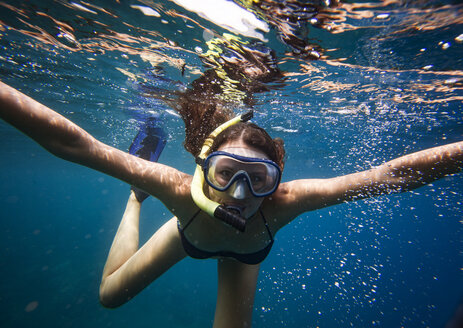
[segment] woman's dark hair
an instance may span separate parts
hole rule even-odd
[[[263,152],[282,169],[284,168],[284,159],[285,153],[283,140],[279,138],[272,139],[264,129],[253,123],[245,122],[240,122],[231,126],[218,135],[215,139],[211,148],[211,152],[217,150],[220,146],[226,142],[237,140],[242,140],[247,145]]]
[[[270,49],[261,44],[245,44],[239,43],[230,45],[230,40],[224,39],[216,44],[223,48],[227,56],[223,56],[220,61],[209,62],[204,58],[212,69],[206,70],[202,76],[192,82],[191,87],[186,90],[179,95],[175,108],[182,118],[185,124],[185,149],[197,157],[205,140],[212,131],[221,124],[227,121],[236,115],[231,109],[238,103],[252,108],[254,101],[252,94],[268,90],[267,83],[279,81],[282,76],[277,66],[274,52]],[[212,146],[213,151],[219,148],[223,143],[234,140],[241,140],[246,144],[263,152],[283,169],[285,152],[282,139],[272,139],[265,130],[252,123],[239,123],[228,128],[218,135]],[[226,96],[239,95],[237,99]]]
[[[222,108],[218,109],[216,104],[193,101],[183,105],[189,109],[186,111],[179,111],[185,123],[185,137],[184,148],[194,156],[198,156],[205,140],[214,129],[231,118],[233,113]],[[218,135],[215,139],[211,148],[211,152],[217,150],[220,146],[226,142],[237,140],[241,140],[247,145],[263,152],[283,170],[284,164],[284,159],[285,153],[283,140],[279,138],[272,139],[266,131],[262,128],[253,123],[246,122],[240,122],[231,126]]]
[[[218,80],[213,71],[207,71],[204,75],[192,83],[192,87],[185,92],[179,95],[175,108],[182,118],[185,124],[185,135],[184,148],[195,157],[199,155],[204,142],[211,132],[218,126],[232,118],[236,115],[231,109],[231,105],[218,99],[217,95],[221,93],[220,87],[216,81]],[[243,140],[244,143],[263,152],[283,169],[285,152],[282,139],[278,138],[272,139],[264,129],[252,123],[238,123],[228,128],[216,137],[212,147],[212,151],[217,150],[223,143],[234,140]]]

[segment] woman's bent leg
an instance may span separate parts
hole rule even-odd
[[[139,214],[141,205],[137,200],[133,192],[131,192],[126,210],[110,250],[103,274],[100,290],[100,302],[107,307],[118,307],[132,298],[176,263],[183,259],[186,255],[181,242],[177,226],[177,218],[173,218],[166,223],[138,250],[138,241],[139,235],[138,230]]]
[[[117,231],[108,255],[103,272],[102,278],[104,279],[119,268],[138,250],[139,242],[139,218],[141,206],[141,202],[138,201],[133,190],[131,190],[130,194],[123,217]]]

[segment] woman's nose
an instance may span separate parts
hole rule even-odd
[[[249,187],[248,187],[246,182],[245,181],[240,179],[235,182],[232,187],[232,190],[230,190],[230,196],[234,198],[234,199],[238,199],[241,200],[246,198],[249,194]]]

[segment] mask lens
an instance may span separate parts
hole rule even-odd
[[[210,155],[207,159],[205,165],[205,177],[208,184],[219,191],[223,191],[229,188],[233,183],[239,179],[243,179],[247,181],[248,185],[255,196],[264,196],[274,191],[278,185],[280,177],[280,170],[276,164],[268,160],[248,158],[232,154],[227,154],[217,152]]]

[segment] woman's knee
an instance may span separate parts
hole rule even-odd
[[[112,308],[110,309],[116,308],[122,305],[128,301],[130,299],[128,299],[124,301],[122,300],[124,299],[114,293],[114,291],[110,289],[107,283],[107,279],[103,279],[100,285],[99,292],[99,298],[100,304],[106,308]]]

